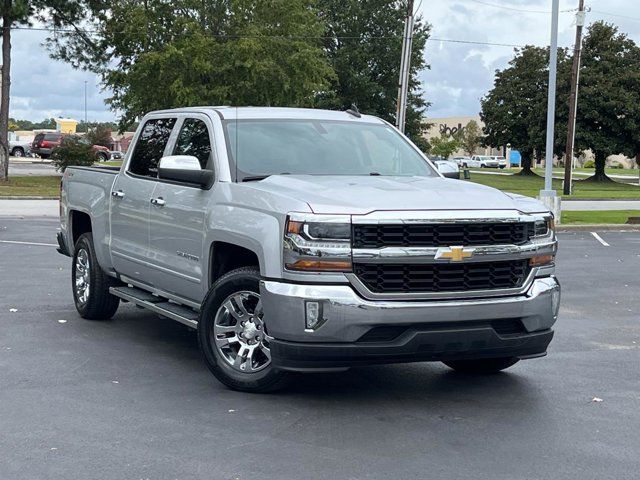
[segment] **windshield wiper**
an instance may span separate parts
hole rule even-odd
[[[242,182],[246,182],[259,181],[263,180],[269,177],[271,175],[257,175],[255,176],[247,176],[242,178]]]

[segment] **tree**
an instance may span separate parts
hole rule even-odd
[[[2,61],[0,97],[0,180],[8,180],[9,149],[8,142],[10,95],[11,79],[11,31],[12,27],[28,24],[31,20],[36,20],[47,26],[53,26],[70,25],[81,17],[80,0],[71,1],[59,0],[3,0],[0,4],[0,15],[2,19]]]
[[[482,137],[481,130],[478,124],[475,120],[470,120],[467,124],[458,135],[460,146],[468,156],[474,156],[482,142]]]
[[[460,143],[459,139],[455,136],[447,134],[443,132],[439,137],[435,137],[430,140],[430,146],[431,144],[430,152],[432,155],[441,157],[445,159],[449,158],[454,152],[460,148]]]
[[[52,163],[57,170],[63,172],[70,166],[91,166],[95,162],[96,156],[91,144],[85,142],[78,136],[72,135],[64,138],[59,146],[53,149],[51,157]]]
[[[406,1],[386,0],[318,0],[318,7],[326,24],[324,48],[336,75],[332,82],[331,89],[319,98],[317,106],[335,109],[347,109],[353,104],[357,105],[360,111],[379,116],[390,122],[395,122],[399,74]],[[411,63],[410,87],[405,132],[424,151],[428,145],[423,136],[425,126],[422,122],[428,104],[420,90],[419,73],[428,67],[423,55],[425,45],[430,33],[431,26],[418,18],[415,23]]]
[[[576,124],[576,148],[582,151],[591,149],[595,157],[595,174],[587,180],[593,181],[611,181],[605,173],[605,162],[609,155],[623,153],[632,158],[640,153],[640,72],[640,58],[639,47],[630,39],[613,25],[600,21],[592,24],[589,28],[583,44],[583,57],[580,74],[580,86]]]
[[[112,139],[112,133],[111,129],[107,126],[103,124],[98,124],[91,128],[88,132],[86,136],[89,141],[92,145],[100,145],[111,149]]]
[[[546,145],[546,131],[549,49],[530,46],[515,50],[515,56],[504,70],[497,70],[493,89],[481,101],[481,117],[484,123],[485,143],[494,146],[505,146],[510,143],[512,147],[519,150],[522,156],[522,175],[535,175],[531,168],[534,155],[542,155]],[[554,145],[554,152],[560,155],[563,150],[566,127],[567,107],[564,102],[556,102],[556,123]],[[568,96],[568,85],[565,80],[570,70],[566,49],[558,49],[558,75],[557,96],[562,99],[566,91]]]
[[[50,38],[48,44],[55,58],[66,60],[76,67],[88,69],[100,75],[103,85],[114,93],[108,102],[112,108],[123,113],[119,126],[122,131],[138,117],[151,110],[181,106],[208,105],[226,105],[312,106],[318,93],[327,91],[333,78],[333,72],[322,49],[321,38],[324,33],[324,27],[312,0],[272,0],[268,2],[255,2],[247,0],[204,2],[200,0],[148,0],[141,2],[118,0],[107,2],[86,0],[86,28],[96,32],[90,36],[81,31],[58,33]]]

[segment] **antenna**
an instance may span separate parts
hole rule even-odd
[[[347,113],[357,118],[361,118],[361,114],[358,109],[356,104],[354,103],[353,102],[350,108],[346,110],[346,114]]]

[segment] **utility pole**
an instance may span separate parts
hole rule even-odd
[[[563,195],[570,195],[572,187],[572,173],[575,137],[575,133],[578,93],[580,63],[581,61],[581,52],[582,32],[585,21],[584,0],[579,0],[579,4],[578,11],[576,15],[576,34],[574,48],[574,53],[572,67],[568,122],[565,158],[565,165]]]
[[[557,46],[558,32],[559,0],[552,0],[552,12],[549,68],[547,117],[545,169],[545,181],[544,190],[540,190],[540,198],[554,214],[558,223],[560,219],[560,213],[559,200],[556,196],[556,191],[552,189],[554,145],[555,111],[556,91],[557,69]]]
[[[410,70],[414,20],[414,0],[408,0],[403,39],[399,83],[396,118],[396,126],[400,131],[404,133],[405,128],[408,94],[410,78]]]
[[[84,111],[85,123],[85,127],[87,130],[87,134],[88,132],[88,126],[87,107],[87,80],[85,80],[84,83]]]

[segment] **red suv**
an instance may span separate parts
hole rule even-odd
[[[57,132],[52,132],[48,133],[40,133],[36,135],[31,146],[31,152],[36,154],[45,159],[49,158],[54,148],[60,145],[65,134]],[[99,145],[91,145],[98,161],[105,161],[109,160],[111,156],[109,148]]]

